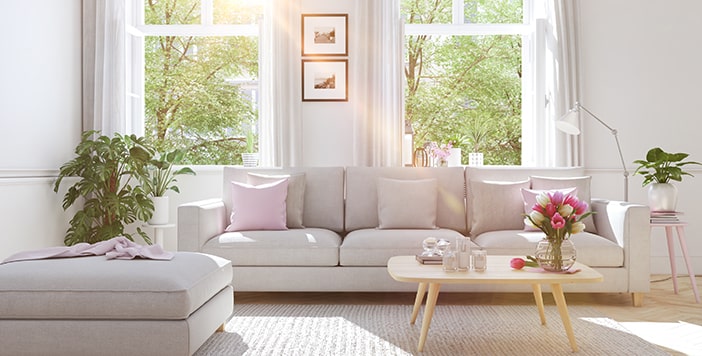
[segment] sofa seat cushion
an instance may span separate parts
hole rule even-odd
[[[226,232],[207,241],[202,248],[202,252],[215,254],[231,260],[233,265],[238,266],[334,266],[338,265],[338,249],[341,243],[341,237],[334,231],[318,228],[305,228],[303,229],[292,229],[281,231],[254,231]]]
[[[485,232],[473,239],[474,243],[487,250],[489,255],[506,255],[518,257],[523,257],[527,255],[533,255],[535,251],[537,243],[543,238],[544,233],[539,231],[509,230]],[[586,232],[582,232],[571,236],[571,240],[575,245],[577,256],[577,261],[581,262],[591,267],[622,267],[624,262],[624,251],[622,247],[615,243],[598,235]]]
[[[0,319],[99,319],[180,320],[185,319],[220,291],[231,283],[232,270],[230,261],[215,256],[191,252],[176,252],[172,260],[167,261],[143,259],[125,260],[107,260],[105,256],[98,256],[33,260],[7,263],[0,266]]]
[[[453,243],[457,238],[464,238],[461,234],[454,230],[446,229],[397,229],[393,230],[381,229],[359,229],[351,232],[345,236],[339,251],[340,266],[386,266],[389,257],[400,255],[414,255],[422,252],[422,241],[428,237],[443,238]]]

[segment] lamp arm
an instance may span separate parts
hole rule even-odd
[[[628,181],[629,173],[626,168],[626,166],[621,148],[620,142],[618,136],[618,131],[607,124],[586,108],[578,103],[576,103],[577,106],[586,112],[592,117],[609,130],[614,137],[616,143],[619,156],[622,165],[624,178],[625,182],[624,196],[624,200],[628,202]]]

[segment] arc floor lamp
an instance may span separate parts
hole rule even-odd
[[[610,131],[614,138],[616,143],[619,156],[622,165],[624,180],[624,201],[628,201],[628,185],[629,172],[627,171],[621,148],[620,142],[618,138],[618,131],[607,124],[585,107],[578,102],[576,102],[572,109],[571,109],[563,116],[555,121],[556,128],[565,133],[571,135],[578,135],[581,133],[580,126],[580,122],[579,118],[581,109]]]

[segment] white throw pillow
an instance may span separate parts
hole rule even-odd
[[[306,184],[305,173],[285,175],[268,175],[249,172],[247,176],[247,182],[252,185],[257,186],[263,184],[273,183],[282,179],[288,179],[288,186],[286,202],[286,224],[288,228],[303,228],[304,199]]]
[[[378,178],[377,185],[379,229],[436,229],[437,200],[437,179],[407,180],[401,180],[385,178]]]
[[[256,186],[232,181],[232,208],[230,216],[230,223],[225,230],[230,231],[257,230],[286,230],[286,206],[285,201],[287,194],[288,179],[285,179],[272,183]]]
[[[545,192],[552,193],[559,191],[564,195],[575,195],[577,198],[577,189],[573,187],[569,188],[548,190],[524,189],[521,189],[522,196],[524,203],[524,214],[530,214],[534,205],[536,204],[536,199],[538,195]],[[541,230],[525,222],[524,231],[539,231]]]
[[[525,189],[529,188],[529,181],[511,182],[470,180],[472,196],[468,197],[471,204],[472,219],[470,233],[470,235],[473,239],[482,233],[490,231],[509,230],[521,230],[525,227],[523,222],[524,204],[521,194],[521,188]]]
[[[578,199],[584,201],[589,205],[591,204],[591,176],[573,177],[553,177],[531,176],[531,189],[551,190],[549,189],[561,189],[571,187],[575,187],[577,190],[577,195]],[[585,231],[597,234],[597,230],[592,215],[581,221],[585,224]],[[591,211],[590,206],[587,211]]]

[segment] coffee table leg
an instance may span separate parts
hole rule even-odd
[[[532,284],[532,287],[535,300],[536,304],[538,308],[541,324],[544,325],[546,324],[545,312],[544,308],[542,292],[540,284]]]
[[[431,321],[434,311],[439,292],[440,287],[440,283],[429,283],[429,292],[427,298],[420,337],[418,345],[418,351],[422,353],[427,336]]]
[[[416,295],[412,313],[411,317],[410,324],[415,324],[416,318],[417,318],[420,307],[427,289],[427,283],[425,282],[421,282],[418,286],[417,294]]]
[[[562,288],[561,284],[551,284],[552,292],[554,298],[560,315],[573,352],[577,352],[578,350],[568,311],[565,299]]]

